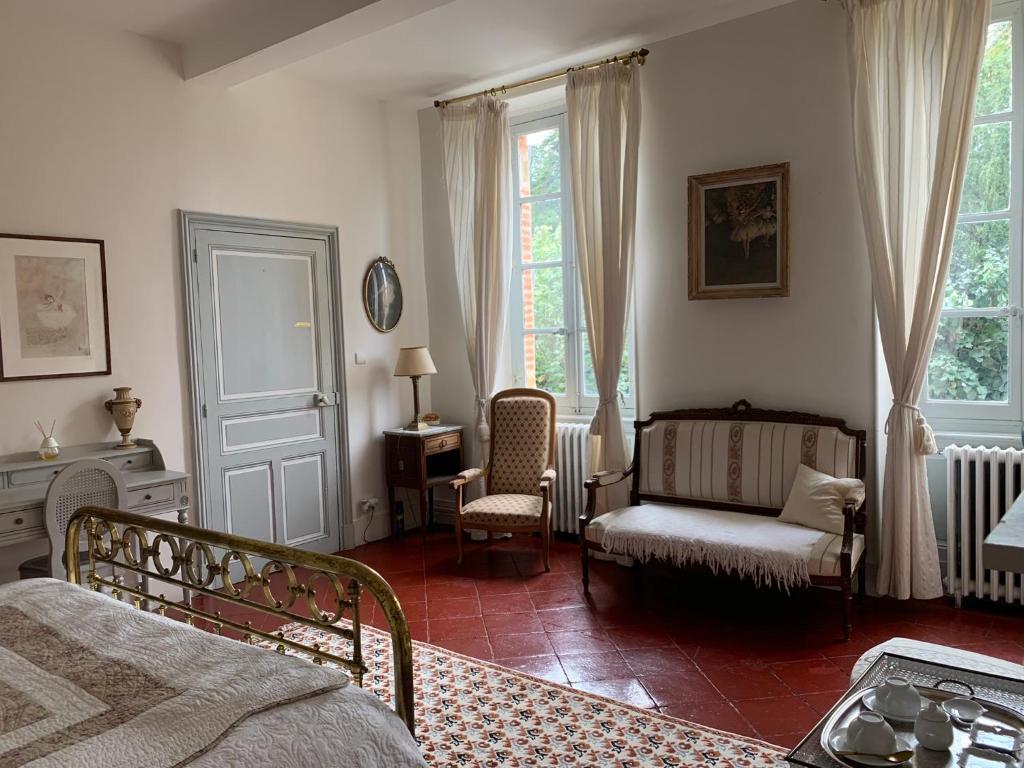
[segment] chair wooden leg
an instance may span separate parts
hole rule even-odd
[[[488,545],[490,545],[493,541],[493,533],[491,530],[487,530],[486,533],[486,537]]]
[[[549,557],[551,535],[550,524],[544,526],[541,532],[542,542],[542,551],[544,568],[545,572],[550,572]]]
[[[866,597],[866,566],[862,560],[862,562],[859,570],[858,579],[858,593],[860,598]]]
[[[457,491],[454,519],[454,524],[457,549],[457,565],[461,565],[463,558],[463,534],[461,522],[462,490],[460,486]]]
[[[847,578],[842,581],[843,626],[844,640],[849,640],[852,630],[852,579]]]

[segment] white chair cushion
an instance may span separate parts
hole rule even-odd
[[[864,482],[854,478],[836,478],[801,464],[798,468],[788,497],[782,512],[778,519],[782,522],[800,525],[831,533],[842,534],[845,526],[844,505],[848,500],[859,507],[865,498]]]
[[[1024,680],[1024,666],[1005,660],[973,652],[901,637],[896,637],[875,646],[864,653],[855,664],[851,674],[851,683],[857,680],[883,652],[889,653],[970,670]]]
[[[607,531],[659,531],[661,540],[671,539],[674,531],[686,531],[704,543],[702,548],[709,553],[709,565],[712,552],[749,548],[749,560],[736,569],[743,573],[756,575],[759,571],[757,562],[762,556],[782,554],[779,550],[803,553],[808,576],[841,576],[840,554],[843,536],[781,522],[776,518],[760,515],[671,504],[648,503],[614,510],[595,518],[585,530],[588,541],[601,544]],[[852,550],[852,562],[855,566],[864,551],[864,536],[855,535]],[[642,557],[641,552],[631,551],[615,553]]]
[[[484,496],[462,506],[461,519],[464,525],[469,523],[498,524],[514,526],[538,526],[540,521],[543,499],[538,496],[515,494],[496,494]]]

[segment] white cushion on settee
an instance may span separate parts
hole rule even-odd
[[[610,551],[646,559],[667,548],[688,553],[682,560],[727,568],[727,563],[714,560],[723,553],[727,554],[740,572],[759,580],[776,580],[759,565],[758,559],[779,559],[789,557],[802,560],[806,565],[806,576],[841,576],[840,558],[843,536],[782,522],[769,516],[672,504],[648,503],[614,510],[593,519],[586,529],[587,539],[597,544],[623,534],[630,536],[635,543],[628,552]],[[864,550],[864,536],[854,535],[852,559],[855,565]],[[797,585],[783,582],[783,587]]]

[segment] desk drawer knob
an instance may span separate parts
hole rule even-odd
[[[148,501],[152,499],[152,495],[147,493],[144,497],[144,500]]]
[[[22,525],[24,522],[23,518],[19,517],[14,519],[14,525]]]
[[[442,440],[439,445],[442,448],[446,447],[447,443],[447,441],[446,440]]]

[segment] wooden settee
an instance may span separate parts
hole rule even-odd
[[[842,534],[828,533],[778,520],[800,463],[834,477],[864,479],[866,432],[848,428],[844,420],[805,413],[755,409],[744,399],[727,408],[679,410],[653,413],[647,420],[636,421],[633,459],[630,468],[601,472],[586,481],[587,507],[579,521],[584,589],[589,587],[589,551],[596,550],[643,559],[666,560],[680,566],[693,564],[750,577],[761,583],[789,588],[807,584],[841,588],[844,638],[851,632],[851,606],[854,574],[859,574],[859,589],[864,593],[867,519],[864,504],[845,503]],[[598,490],[626,480],[630,483],[628,506],[595,517]]]

